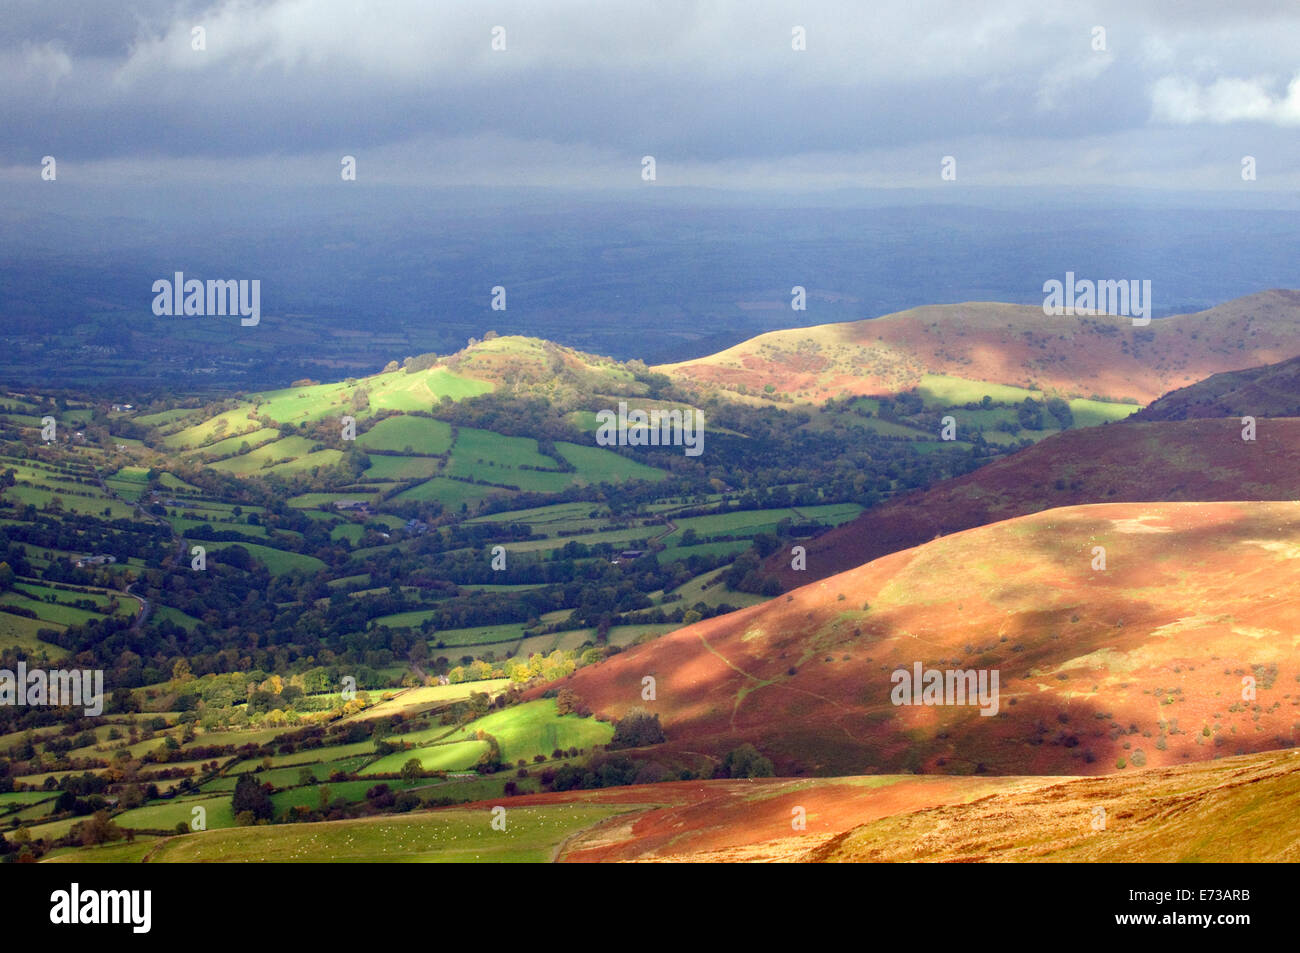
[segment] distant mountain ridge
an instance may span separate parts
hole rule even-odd
[[[678,380],[761,395],[767,390],[814,403],[830,397],[895,393],[918,385],[927,373],[1047,391],[1055,395],[1149,402],[1173,389],[1194,383],[1211,375],[1300,356],[1300,291],[1277,289],[1238,298],[1204,311],[1154,320],[1146,327],[1134,327],[1130,318],[1114,316],[1046,316],[1041,307],[985,302],[924,306],[872,319],[766,333],[716,354],[655,368]]]

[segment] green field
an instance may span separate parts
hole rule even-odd
[[[208,830],[235,826],[231,797],[222,795],[205,798],[181,798],[157,804],[153,804],[127,811],[113,818],[120,827],[153,830],[173,830],[180,821],[191,825],[194,807],[202,807],[206,816],[205,820]]]
[[[163,441],[167,448],[175,450],[185,450],[196,449],[218,441],[252,432],[260,429],[260,425],[248,418],[246,410],[231,410],[170,434]]]
[[[58,646],[38,640],[37,633],[41,628],[62,630],[64,626],[37,619],[31,619],[0,611],[0,648],[18,647],[30,652],[47,652],[52,659],[66,655],[66,651]]]
[[[541,807],[511,807],[505,799],[505,830],[493,830],[491,808],[452,808],[398,816],[340,821],[327,824],[291,824],[268,827],[216,830],[170,838],[157,847],[150,862],[280,862],[309,861],[331,863],[380,862],[547,862],[567,837],[629,809],[625,806],[581,803]]]
[[[230,437],[203,446],[193,453],[221,457],[230,456],[243,451],[246,445],[249,450],[255,449],[280,438],[280,431],[270,428],[261,428],[248,433]]]
[[[14,585],[14,591],[35,599],[44,601],[52,599],[59,603],[70,603],[76,601],[89,601],[98,606],[101,611],[106,611],[115,597],[102,591],[77,591],[52,587],[26,582],[20,582]],[[126,599],[131,605],[123,606],[120,599],[118,613],[123,614],[133,614],[135,610],[133,600]]]
[[[559,465],[557,461],[538,452],[536,439],[506,436],[474,428],[459,428],[446,470],[448,475],[517,487],[521,490],[535,492],[559,492],[574,482],[574,475],[555,471]],[[525,466],[543,469],[520,469]]]
[[[481,730],[495,737],[500,745],[503,761],[511,763],[521,759],[529,761],[538,753],[549,757],[554,749],[574,747],[589,749],[594,745],[607,744],[613,735],[613,725],[590,718],[584,719],[574,715],[557,715],[555,699],[539,699],[492,713],[474,721],[449,738],[472,738],[474,733]]]
[[[357,437],[357,445],[367,450],[372,450],[429,454],[443,454],[451,448],[451,426],[444,421],[415,416],[403,415],[384,419]]]
[[[1110,403],[1087,399],[1075,399],[1068,402],[1073,414],[1076,427],[1096,426],[1104,423],[1123,419],[1141,409],[1138,404]]]
[[[510,553],[536,552],[561,548],[572,541],[588,545],[607,543],[624,546],[649,539],[660,534],[663,530],[658,527],[634,527],[611,529],[569,537],[556,537],[507,543],[503,544]]]
[[[132,418],[137,422],[147,426],[158,427],[177,422],[189,416],[197,416],[203,412],[198,408],[176,408]]]
[[[168,606],[154,605],[151,609],[151,619],[159,621],[169,621],[190,631],[201,621],[179,610]]]
[[[468,697],[475,692],[494,694],[509,686],[509,680],[504,678],[459,683],[455,684],[423,686],[401,690],[392,699],[379,702],[345,720],[365,719],[388,716],[399,712],[410,713]]]
[[[91,620],[104,619],[104,614],[61,604],[28,598],[16,591],[0,594],[0,604],[29,609],[36,612],[41,620],[47,623],[53,622],[60,626],[78,625]],[[127,600],[130,606],[124,605],[121,614],[126,614],[127,608],[133,612],[138,604],[131,600]]]
[[[489,749],[488,742],[471,739],[416,748],[390,754],[366,767],[361,773],[367,775],[400,772],[404,764],[413,758],[419,761],[425,771],[461,771],[471,769]]]
[[[578,523],[582,523],[608,515],[608,510],[601,503],[583,502],[561,503],[485,515],[467,520],[468,524],[483,523],[523,523],[548,531],[567,528]]]
[[[704,556],[734,556],[744,552],[751,548],[751,543],[748,539],[711,543],[703,543],[692,546],[681,546],[676,544],[672,536],[667,541],[670,549],[658,555],[658,560],[661,564],[666,560],[685,558],[693,554],[698,554]]]
[[[369,393],[369,408],[363,411],[353,410],[353,397],[360,385],[356,382],[335,382],[267,392],[252,398],[257,412],[269,416],[279,423],[318,420],[327,416],[351,414],[360,420],[381,410],[409,411],[428,410],[445,396],[456,400],[489,392],[492,385],[455,374],[443,368],[434,368],[408,375],[401,371],[366,378],[365,385]]]
[[[917,389],[927,407],[940,409],[973,402],[978,404],[985,395],[1000,403],[1020,403],[1028,397],[1040,402],[1046,398],[1043,393],[1018,387],[945,375],[924,374]]]
[[[158,841],[150,837],[138,837],[133,843],[125,840],[96,847],[85,848],[63,849],[51,853],[42,859],[42,863],[139,863]]]
[[[559,440],[555,445],[557,450],[565,459],[576,467],[583,481],[587,483],[615,483],[633,480],[660,481],[668,475],[663,471],[630,459],[606,449],[580,445]]]
[[[521,638],[524,633],[523,623],[506,623],[508,624],[471,627],[443,630],[433,633],[430,638],[431,647],[441,642],[447,647],[452,647],[506,642]],[[383,619],[375,621],[382,623]]]
[[[370,455],[370,465],[365,472],[367,478],[397,481],[422,480],[434,476],[439,472],[441,464],[439,459],[432,457],[413,457],[382,455]]]
[[[232,457],[210,464],[210,468],[240,475],[247,475],[257,473],[283,460],[301,461],[311,455],[316,442],[303,437],[285,437],[263,445],[243,455]],[[338,451],[326,451],[338,454]]]
[[[199,526],[209,526],[216,530],[235,532],[252,540],[264,539],[269,535],[265,526],[249,524],[245,522],[234,523],[216,522],[205,519],[196,519],[180,517],[168,517],[169,522],[178,534],[183,535],[189,530]]]
[[[365,532],[364,526],[358,523],[343,523],[331,530],[330,536],[331,540],[346,540],[352,544],[356,544]]]
[[[688,529],[694,529],[699,538],[719,536],[752,536],[761,532],[774,532],[782,519],[789,519],[795,525],[811,522],[832,525],[837,525],[855,518],[861,511],[861,507],[852,503],[777,509],[741,510],[712,515],[675,519],[677,530],[664,539],[668,546],[680,546],[682,534]]]
[[[511,492],[498,487],[484,486],[436,476],[397,495],[394,499],[400,502],[438,502],[452,509],[475,503],[490,496]]]
[[[132,519],[135,511],[132,505],[105,496],[98,488],[91,485],[84,485],[48,483],[43,487],[26,486],[21,484],[5,488],[0,497],[6,503],[30,504],[42,509],[50,506],[57,499],[63,510],[87,516],[102,517],[106,509],[111,519]]]
[[[928,409],[944,409],[981,401],[985,395],[996,403],[1018,404],[1029,398],[1041,403],[1045,401],[1046,395],[1039,391],[944,375],[926,374],[917,389]],[[1087,427],[1125,418],[1140,409],[1138,405],[1075,398],[1068,401],[1076,427]],[[1015,412],[1004,408],[985,411],[964,411],[958,422],[963,426],[976,424],[990,428],[1000,421],[1015,422]],[[1043,436],[1043,431],[1034,431],[1030,435]],[[972,414],[982,414],[986,416],[973,418]]]
[[[398,779],[391,779],[380,782],[372,779],[366,780],[330,782],[326,784],[302,786],[279,792],[271,796],[275,817],[282,817],[294,808],[301,807],[315,809],[319,807],[323,790],[328,788],[329,802],[341,799],[351,802],[363,800],[368,790],[380,783],[386,784],[395,792],[418,787],[429,782],[423,780],[405,781]]]
[[[371,621],[376,625],[387,626],[392,628],[405,627],[416,627],[439,612],[436,608],[427,610],[415,610],[379,617]]]
[[[681,595],[680,605],[690,608],[701,602],[711,607],[715,607],[724,603],[739,608],[757,604],[766,601],[766,597],[749,593],[727,590],[725,586],[718,581],[726,572],[726,568],[703,573],[671,591],[673,595]]]
[[[254,775],[260,783],[268,783],[277,788],[285,788],[299,785],[301,773],[304,768],[310,771],[317,782],[326,783],[333,772],[352,773],[360,769],[370,757],[363,755],[310,763],[301,765],[258,771]],[[236,772],[216,778],[204,785],[203,791],[233,791],[240,774],[248,772]],[[328,757],[330,748],[312,749]]]
[[[204,546],[210,559],[216,553],[219,560],[221,551],[235,545],[244,547],[253,558],[265,565],[272,575],[282,575],[298,569],[311,573],[325,568],[325,563],[313,556],[289,552],[248,542],[228,542],[196,541],[195,544]]]

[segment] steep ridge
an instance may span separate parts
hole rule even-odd
[[[1170,421],[1206,418],[1251,416],[1258,417],[1300,417],[1300,357],[1274,364],[1214,375],[1205,380],[1165,395],[1133,416],[1134,420]]]
[[[959,774],[1100,774],[1291,746],[1300,727],[1300,502],[1102,504],[1056,509],[972,529],[870,562],[761,605],[691,625],[577,672],[566,682],[594,711],[616,719],[639,705],[660,714],[669,742],[653,756],[698,751],[717,757],[749,741],[774,760],[778,774],[858,774],[909,770]],[[919,663],[926,669],[998,672],[999,692],[996,715],[969,704],[903,706],[891,703],[892,673]],[[644,677],[654,677],[655,699],[643,702]],[[1246,677],[1252,679],[1257,699],[1243,698]],[[1105,548],[1105,569],[1096,569],[1097,547]]]
[[[1238,419],[1140,423],[1132,421],[1064,432],[969,473],[867,510],[852,521],[806,542],[806,570],[795,571],[787,550],[773,555],[764,567],[789,589],[947,534],[1057,506],[1102,502],[1256,500],[1285,500],[1300,497],[1300,418],[1259,421],[1255,442],[1243,441]]]

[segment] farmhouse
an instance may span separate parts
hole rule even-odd
[[[76,568],[84,568],[88,566],[99,565],[112,564],[116,562],[116,557],[108,554],[98,554],[94,555],[90,555],[79,558],[75,561]]]

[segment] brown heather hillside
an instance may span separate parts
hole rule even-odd
[[[711,356],[655,368],[678,380],[701,387],[745,388],[750,393],[761,393],[765,387],[815,403],[830,397],[895,393],[918,385],[926,372],[1041,390],[1065,396],[1131,398],[1144,403],[1213,374],[1279,361],[1300,355],[1300,291],[1270,290],[1231,301],[1202,312],[1152,320],[1146,327],[1133,327],[1131,319],[1109,315],[1048,317],[1039,306],[984,302],[919,307],[874,319],[766,333]]]
[[[1168,767],[1127,770],[1123,775],[1097,778],[886,775],[812,779],[710,780],[526,795],[511,800],[512,807],[618,805],[628,810],[568,838],[555,853],[564,862],[1001,862],[1300,862],[1300,750],[1290,749]],[[801,812],[805,824],[797,831],[791,822]],[[485,812],[497,802],[481,802]]]
[[[1132,420],[1106,426],[1067,431],[966,474],[867,510],[854,520],[805,543],[807,570],[795,572],[785,549],[772,556],[764,567],[789,589],[846,570],[876,558],[957,531],[1058,506],[1098,502],[1254,500],[1282,500],[1300,498],[1300,419],[1258,420],[1255,442],[1243,441],[1238,419],[1139,423]]]
[[[718,757],[748,741],[774,760],[778,774],[952,773],[1098,775],[1295,745],[1300,719],[1300,502],[1104,504],[1056,509],[966,531],[888,556],[748,609],[696,623],[573,674],[566,682],[596,712],[615,719],[640,705],[660,714],[669,742],[646,756],[696,752]],[[970,706],[897,707],[890,702],[891,672],[916,662],[936,669],[988,669],[1000,671],[1000,711],[990,718]],[[642,702],[642,678],[657,679],[657,700]],[[1091,569],[1094,546],[1106,547],[1107,569]],[[1256,679],[1257,700],[1243,701],[1243,677]]]
[[[1205,380],[1165,395],[1131,418],[1135,420],[1181,420],[1205,418],[1254,416],[1259,417],[1300,417],[1300,357],[1275,364],[1215,375]]]
[[[885,861],[1002,861],[1182,863],[1189,862],[1300,862],[1300,751],[1292,750],[1172,768],[1147,770],[1125,776],[1048,783],[1034,789],[999,792],[969,803],[942,806],[872,820],[795,859],[838,862]],[[1093,830],[1098,807],[1106,813],[1104,830]]]
[[[640,804],[645,808],[607,821],[569,840],[561,859],[571,862],[646,861],[758,861],[792,859],[863,823],[928,808],[960,804],[1001,793],[1031,790],[1060,778],[992,778],[884,775],[822,779],[771,779],[677,782],[558,794],[530,795],[510,803],[548,804],[583,802]],[[793,829],[794,810],[801,809],[805,827],[800,832]]]

